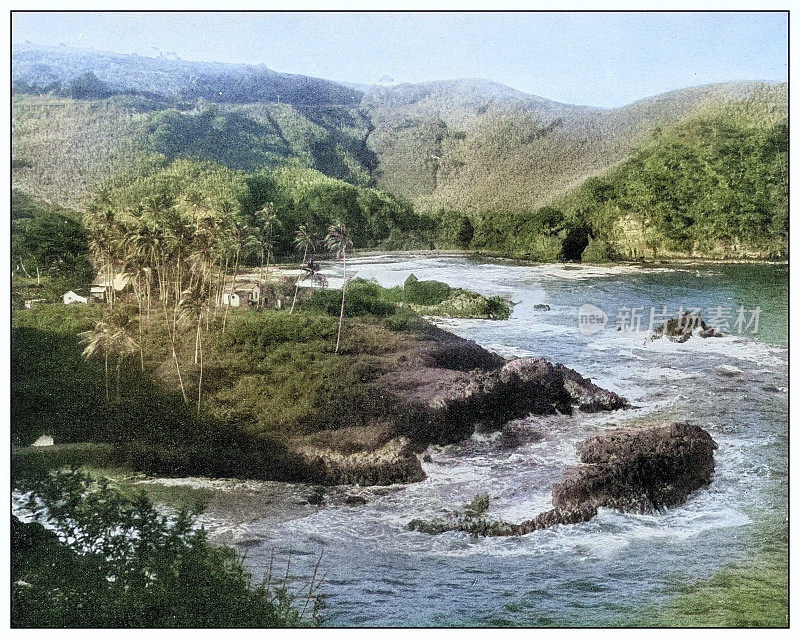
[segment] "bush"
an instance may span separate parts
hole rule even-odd
[[[42,477],[21,488],[31,492],[21,510],[28,516],[45,523],[24,523],[12,517],[12,627],[265,627],[294,626],[319,622],[320,599],[313,596],[314,583],[309,590],[312,600],[307,620],[293,603],[293,596],[285,590],[252,585],[234,549],[209,545],[204,528],[197,528],[194,515],[182,510],[175,518],[160,514],[143,493],[132,499],[79,471],[64,471]]]
[[[591,240],[581,256],[581,261],[589,263],[599,263],[613,261],[615,256],[613,249],[607,241],[597,238]]]
[[[324,315],[299,312],[295,312],[290,315],[288,311],[269,311],[247,310],[247,311],[231,315],[226,332],[220,334],[218,347],[222,349],[230,349],[237,351],[261,350],[274,345],[289,342],[295,343],[329,339],[336,336],[337,323]],[[335,313],[338,317],[338,306]]]
[[[427,306],[432,306],[440,303],[451,297],[453,289],[448,284],[434,280],[426,281],[420,281],[412,274],[405,280],[403,291],[403,298],[406,303]]]
[[[454,249],[467,249],[472,241],[475,231],[472,224],[467,216],[453,211],[441,211],[436,220],[436,232],[435,239],[437,248]]]
[[[353,280],[347,286],[345,305],[345,317],[352,317],[370,315],[380,317],[385,317],[393,314],[397,311],[395,303],[382,299],[384,290],[376,284],[362,280]],[[342,299],[342,290],[318,290],[307,300],[303,302],[302,309],[339,317]]]

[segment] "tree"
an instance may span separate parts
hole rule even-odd
[[[65,275],[74,271],[78,268],[84,270],[88,264],[88,254],[89,250],[87,236],[82,224],[59,214],[46,212],[28,220],[24,227],[23,236],[20,248],[24,254],[32,258],[37,269],[47,272]]]
[[[255,220],[254,231],[254,242],[257,242],[261,260],[261,279],[266,281],[266,275],[269,271],[269,262],[274,249],[273,240],[273,233],[275,229],[279,229],[283,225],[276,215],[274,205],[269,201],[259,210],[254,215]],[[265,269],[265,257],[266,259],[266,272]]]
[[[343,271],[342,298],[335,352],[338,355],[344,314],[346,289],[348,284],[346,269],[346,255],[348,250],[352,250],[353,245],[350,239],[347,227],[343,223],[339,222],[330,226],[326,238],[326,244],[329,250],[335,251],[337,259],[342,259]]]
[[[96,481],[82,471],[62,470],[17,484],[28,496],[19,506],[29,523],[12,516],[12,626],[17,627],[258,627],[317,625],[323,602],[317,594],[320,582],[314,576],[302,592],[288,589],[285,583],[273,578],[270,584],[253,585],[234,549],[209,544],[205,529],[196,525],[196,515],[185,510],[173,516],[160,513],[143,492],[129,499],[104,480]]]
[[[464,249],[468,248],[473,238],[475,230],[469,219],[466,215],[453,211],[446,211],[442,210],[439,214],[436,220],[436,237],[437,245],[442,248],[448,248]]]
[[[105,380],[105,392],[106,402],[110,399],[109,382],[109,357],[113,356],[115,360],[116,378],[116,401],[120,402],[120,389],[121,385],[120,372],[122,363],[126,357],[134,353],[139,349],[139,345],[128,333],[126,328],[118,318],[109,316],[108,318],[98,322],[92,330],[79,333],[82,343],[86,344],[83,354],[84,359],[102,355],[104,360]]]
[[[303,271],[298,276],[296,283],[292,305],[290,310],[290,314],[294,311],[300,283],[308,274],[306,270],[307,258],[309,250],[314,251],[316,247],[313,239],[305,225],[301,225],[296,233],[295,244],[298,249],[303,250],[303,256],[301,264]]]

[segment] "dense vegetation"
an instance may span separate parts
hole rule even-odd
[[[463,289],[451,287],[445,283],[436,281],[419,281],[412,273],[402,286],[385,289],[374,283],[360,279],[353,280],[348,286],[348,303],[345,310],[348,316],[369,315],[384,317],[397,314],[404,306],[422,315],[442,317],[462,318],[507,319],[511,313],[512,303],[501,296],[486,297]],[[342,297],[341,290],[325,290],[315,294],[304,303],[303,308],[320,311],[332,315],[338,312]]]
[[[611,110],[560,104],[487,81],[458,80],[372,89],[364,97],[363,104],[375,127],[368,140],[378,159],[377,184],[391,192],[410,197],[420,211],[455,210],[468,215],[533,212],[569,192],[586,179],[604,173],[649,142],[655,129],[668,128],[711,107],[749,99],[786,115],[786,86],[745,83],[713,85],[676,91]]]
[[[472,215],[473,232],[469,247],[484,251],[548,261],[559,259],[594,261],[667,258],[689,255],[712,257],[785,257],[788,249],[788,137],[785,112],[767,102],[755,99],[712,108],[671,128],[656,130],[653,140],[620,165],[602,176],[588,179],[571,193],[534,212],[495,212]]]
[[[69,289],[79,289],[86,286],[95,275],[90,260],[88,237],[77,212],[44,203],[18,191],[13,191],[11,199],[11,267],[16,281],[12,297],[14,306],[20,306],[24,299],[48,298],[56,299]]]
[[[311,596],[301,602],[281,584],[253,586],[234,549],[210,545],[192,513],[183,511],[173,517],[161,514],[142,493],[129,499],[103,481],[97,482],[83,472],[61,471],[18,484],[21,493],[17,514],[32,521],[25,523],[13,515],[11,530],[12,561],[11,626],[26,628],[268,627],[282,627],[317,624],[322,600],[314,595],[315,583],[307,589]]]
[[[252,173],[237,171],[209,161],[178,159],[171,162],[156,155],[134,164],[107,184],[90,203],[87,223],[90,227],[110,215],[116,220],[108,229],[120,242],[134,243],[135,228],[155,224],[167,227],[176,238],[190,230],[172,228],[181,220],[196,232],[198,224],[204,227],[204,234],[220,235],[223,227],[235,237],[241,248],[238,255],[240,263],[259,263],[268,243],[270,253],[286,257],[295,255],[295,235],[302,225],[317,239],[324,236],[330,224],[340,220],[350,229],[352,242],[358,248],[404,243],[408,245],[431,224],[427,219],[415,214],[410,204],[379,190],[355,186],[313,170],[299,167],[284,167]],[[113,258],[122,264],[128,261],[126,255],[120,253]],[[231,266],[238,257],[232,252],[229,256]]]
[[[779,256],[785,252],[786,85],[731,83],[675,91],[610,111],[562,104],[485,81],[463,80],[356,90],[328,82],[278,74],[261,67],[198,64],[162,57],[121,56],[24,45],[14,50],[13,185],[39,197],[75,208],[84,208],[97,188],[138,159],[158,153],[168,158],[208,159],[233,169],[271,176],[270,200],[282,207],[282,216],[306,221],[304,207],[347,209],[356,247],[469,249],[541,260],[580,259],[591,238],[586,260],[657,258],[691,254],[710,257]],[[389,191],[392,225],[358,216],[357,211],[382,207]],[[360,188],[380,187],[382,195],[325,181],[326,176]],[[291,229],[283,237],[283,251],[290,249]],[[420,214],[412,225],[412,204]]]

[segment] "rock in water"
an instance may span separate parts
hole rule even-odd
[[[647,513],[682,504],[693,492],[710,484],[714,470],[713,452],[718,447],[708,432],[701,428],[687,423],[671,423],[652,427],[615,429],[585,440],[578,445],[578,451],[583,465],[570,468],[565,477],[553,490],[553,509],[513,527],[513,534],[522,534],[558,524],[569,524],[587,521],[595,516],[599,507],[610,507],[624,512]]]
[[[646,428],[626,428],[613,430],[581,442],[578,446],[581,461],[586,465],[575,467],[553,490],[554,507],[564,510],[589,506],[614,508],[626,512],[647,513],[684,503],[690,494],[710,484],[714,470],[714,450],[718,447],[707,431],[699,427],[685,423],[670,423]]]
[[[718,447],[706,430],[686,423],[671,423],[647,427],[616,429],[585,440],[577,446],[583,465],[569,468],[565,477],[553,490],[553,509],[539,514],[533,519],[514,524],[483,519],[467,520],[457,517],[452,520],[427,522],[415,520],[409,525],[412,529],[434,533],[457,530],[490,536],[515,536],[561,524],[572,524],[587,521],[595,516],[599,507],[610,507],[624,512],[647,513],[682,504],[693,492],[710,484],[714,470],[713,452]]]
[[[702,319],[700,315],[685,312],[679,317],[670,319],[654,330],[651,336],[651,340],[658,339],[665,336],[672,341],[680,343],[685,342],[694,335],[698,335],[703,338],[714,337],[722,337],[722,334],[716,329],[707,325]]]

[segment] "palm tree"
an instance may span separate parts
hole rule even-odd
[[[231,287],[231,291],[235,290],[235,285],[242,253],[246,256],[251,254],[256,245],[256,240],[251,228],[237,223],[234,219],[231,231],[234,242],[235,254],[234,269]],[[231,305],[230,296],[223,318],[222,332],[225,333],[227,322],[228,312]]]
[[[261,279],[264,281],[269,270],[269,263],[274,249],[273,240],[273,231],[280,228],[282,224],[275,213],[273,204],[269,201],[258,211],[254,215],[255,220],[254,231],[261,258]],[[266,259],[266,272],[265,269],[265,257]]]
[[[309,250],[314,251],[316,247],[314,240],[308,231],[305,225],[301,225],[299,229],[296,233],[295,242],[296,247],[303,250],[303,260],[302,258],[303,271],[298,276],[296,283],[292,305],[290,311],[290,315],[295,307],[300,282],[307,277],[308,273],[305,267]]]
[[[342,297],[336,346],[335,351],[338,355],[344,314],[346,289],[347,285],[346,262],[346,254],[353,246],[349,236],[348,230],[344,223],[339,222],[330,226],[326,238],[326,244],[329,250],[335,251],[337,259],[341,259],[343,266],[343,274]]]
[[[199,366],[197,409],[198,416],[200,414],[202,394],[203,368],[202,316],[205,310],[207,316],[206,305],[207,299],[203,294],[202,289],[193,289],[190,293],[183,297],[180,303],[181,309],[180,323],[195,326],[196,324],[196,340],[195,347],[194,364]]]
[[[117,325],[110,321],[100,320],[92,330],[83,332],[78,335],[86,346],[82,354],[87,359],[101,354],[104,359],[105,381],[105,393],[106,401],[109,401],[109,357],[113,355],[116,360],[116,401],[120,402],[120,389],[121,385],[120,374],[121,365],[126,356],[136,353],[140,346],[128,333],[125,327]]]

